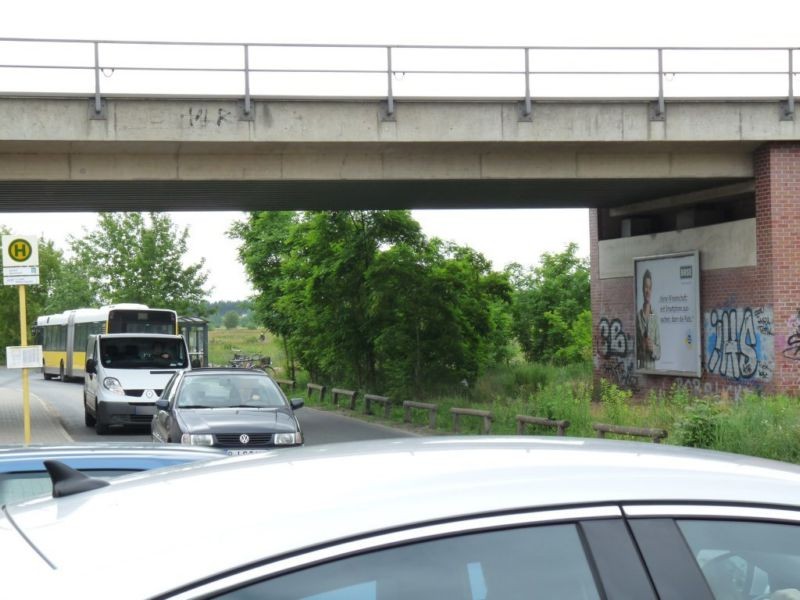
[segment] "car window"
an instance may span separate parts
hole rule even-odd
[[[716,600],[753,600],[759,598],[800,598],[800,526],[778,523],[727,521],[684,520],[677,523],[702,571]]]
[[[181,408],[217,408],[236,407],[273,408],[286,406],[286,402],[278,387],[268,377],[261,375],[239,375],[233,376],[226,374],[222,375],[205,375],[188,378],[178,395],[177,406]]]
[[[171,400],[172,395],[175,384],[178,379],[179,372],[177,372],[170,377],[170,378],[161,394],[161,398],[168,400]]]
[[[9,504],[26,500],[43,495],[49,495],[53,492],[50,477],[45,470],[29,472],[12,472],[0,474],[0,505]],[[127,469],[109,469],[105,470],[93,469],[91,470],[82,470],[82,472],[92,477],[103,479],[109,479],[135,472],[135,470]]]
[[[557,525],[484,532],[422,542],[373,552],[315,566],[241,588],[217,597],[233,600],[254,600],[258,598],[274,598],[298,600],[430,600],[453,599],[486,600],[513,598],[541,599],[567,598],[578,600],[600,599],[599,595],[575,525]]]

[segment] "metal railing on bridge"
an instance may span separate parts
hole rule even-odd
[[[95,114],[103,114],[105,96],[204,96],[241,98],[243,118],[253,115],[253,98],[384,98],[387,118],[393,118],[397,99],[513,99],[520,102],[520,117],[529,118],[536,100],[593,98],[646,99],[653,101],[653,119],[664,118],[666,101],[672,98],[773,98],[781,101],[783,119],[793,119],[795,104],[794,81],[798,74],[793,65],[798,48],[760,47],[665,47],[477,46],[236,43],[0,38],[0,95],[34,95],[51,94],[93,96]]]

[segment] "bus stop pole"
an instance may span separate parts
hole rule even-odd
[[[24,444],[30,444],[31,438],[30,409],[28,368],[22,368],[22,375],[23,407]],[[26,302],[26,290],[25,285],[19,285],[20,322],[21,346],[27,346],[27,325]]]

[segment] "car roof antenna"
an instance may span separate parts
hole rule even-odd
[[[92,478],[71,467],[57,460],[45,460],[43,463],[50,476],[53,487],[53,497],[55,498],[68,496],[103,487],[108,486],[109,482],[105,480]]]

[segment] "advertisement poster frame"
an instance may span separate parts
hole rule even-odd
[[[701,282],[700,251],[687,251],[634,258],[634,342],[635,372],[643,374],[701,378],[703,368],[702,329],[703,319],[700,294]],[[645,293],[650,293],[649,314],[645,314]],[[649,274],[649,283],[644,282],[646,272]],[[683,364],[683,368],[673,366],[679,362]],[[686,263],[680,259],[691,259]]]

